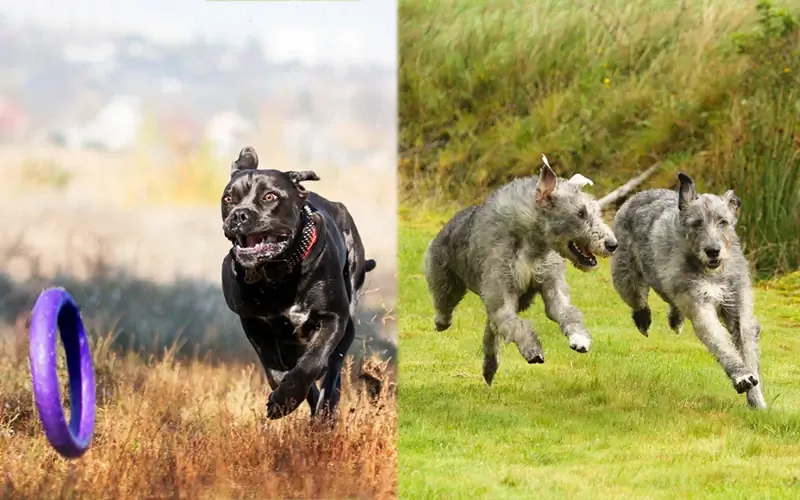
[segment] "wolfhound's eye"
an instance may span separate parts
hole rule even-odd
[[[584,219],[586,219],[588,214],[587,211],[588,210],[584,207],[582,207],[578,212],[577,214],[579,218]]]
[[[725,219],[720,219],[719,221],[719,225],[722,227],[724,227],[728,225],[729,223],[729,221]]]
[[[696,228],[700,228],[703,224],[703,220],[701,219],[695,219],[690,222],[691,227]]]
[[[263,198],[266,201],[271,202],[276,200],[277,199],[277,195],[273,192],[269,192],[265,194]]]

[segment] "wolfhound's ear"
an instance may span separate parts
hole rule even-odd
[[[725,192],[723,196],[723,200],[727,202],[728,206],[735,216],[738,216],[738,212],[741,205],[741,199],[736,195],[732,189]]]
[[[693,179],[689,176],[679,171],[678,178],[680,183],[679,190],[679,209],[682,210],[686,208],[697,197],[695,189],[695,185]]]
[[[578,173],[573,176],[567,181],[568,184],[572,184],[582,188],[588,185],[589,186],[593,185],[593,181]]]
[[[231,165],[231,177],[237,172],[245,170],[255,170],[258,166],[258,157],[254,148],[248,145],[241,150],[238,157]]]
[[[536,197],[535,199],[537,203],[541,203],[549,199],[556,187],[557,183],[557,177],[553,170],[548,165],[544,165],[541,170],[536,188]]]

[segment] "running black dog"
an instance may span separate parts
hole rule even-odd
[[[375,260],[366,260],[363,245],[353,219],[344,204],[330,201],[304,188],[300,182],[320,179],[313,171],[258,170],[258,156],[252,147],[245,147],[231,166],[231,178],[224,190],[221,201],[224,235],[233,244],[222,265],[222,288],[228,307],[239,316],[245,333],[260,358],[272,390],[267,405],[267,416],[273,420],[291,413],[306,399],[314,416],[323,411],[332,414],[340,399],[341,370],[345,356],[355,336],[354,326],[356,303],[367,273],[375,268]],[[322,386],[319,390],[316,381],[324,374]]]

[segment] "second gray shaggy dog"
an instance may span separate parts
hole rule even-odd
[[[746,392],[749,406],[766,408],[760,377],[758,343],[760,328],[754,315],[748,263],[742,253],[735,228],[741,202],[731,189],[721,196],[696,193],[693,180],[681,172],[679,190],[654,189],[640,192],[625,202],[616,215],[613,228],[621,246],[611,260],[613,284],[619,295],[633,311],[633,320],[641,333],[646,337],[652,320],[647,295],[652,288],[670,307],[668,321],[671,328],[679,333],[685,317],[690,320],[698,337],[716,358],[739,394]]]
[[[601,218],[599,205],[595,199],[581,190],[586,180],[579,174],[569,180],[559,179],[549,166],[545,165],[539,175],[515,180],[497,190],[482,204],[461,210],[444,226],[428,247],[424,259],[425,277],[435,306],[435,326],[440,332],[450,327],[453,311],[469,290],[480,296],[486,308],[487,320],[483,340],[483,377],[490,386],[499,365],[498,351],[501,340],[515,343],[523,357],[530,363],[544,363],[544,355],[540,341],[531,322],[518,318],[518,313],[528,308],[536,294],[541,294],[547,317],[559,325],[573,350],[584,353],[590,348],[591,337],[584,324],[582,313],[571,303],[569,289],[565,277],[564,259],[568,259],[580,270],[587,271],[598,266],[595,254],[608,256],[617,248],[616,237]]]

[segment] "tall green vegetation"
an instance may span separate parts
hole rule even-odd
[[[658,160],[665,166],[644,187],[672,187],[678,169],[693,175],[701,188],[719,192],[732,187],[743,200],[740,235],[761,277],[800,267],[800,226],[797,215],[800,208],[800,76],[800,32],[794,11],[800,2],[791,0],[783,10],[769,2],[689,1],[585,2],[579,0],[466,2],[451,0],[400,1],[400,175],[405,203],[426,199],[461,205],[479,200],[487,191],[509,180],[538,170],[544,152],[559,173],[566,176],[578,171],[594,180],[596,193],[601,195]]]

